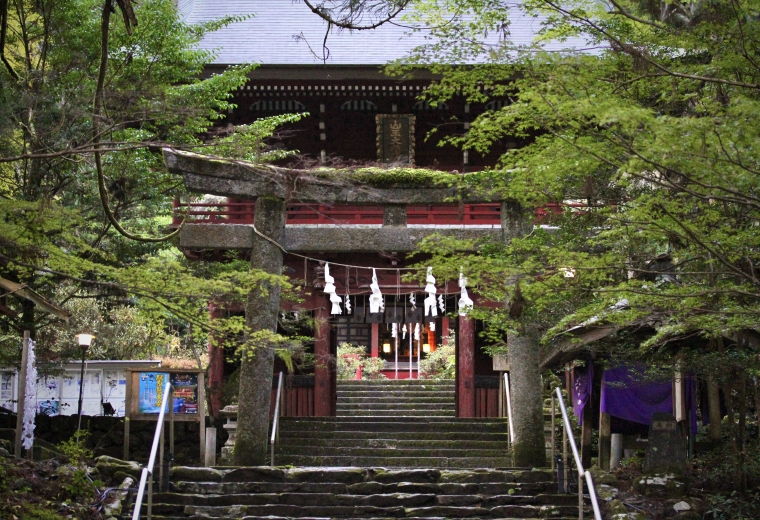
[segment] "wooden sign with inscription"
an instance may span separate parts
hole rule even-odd
[[[384,163],[407,164],[412,165],[414,161],[414,132],[415,116],[408,114],[380,114],[376,115],[378,160]]]

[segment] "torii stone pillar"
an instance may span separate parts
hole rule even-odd
[[[509,334],[508,339],[508,353],[510,368],[512,412],[514,425],[514,437],[512,445],[515,467],[546,467],[546,455],[543,412],[541,377],[539,366],[539,347],[537,335],[532,331],[524,331],[520,336]]]
[[[260,345],[241,359],[237,431],[234,449],[234,464],[243,466],[262,465],[266,463],[270,408],[274,362],[274,346]],[[265,331],[276,332],[280,298],[280,286],[263,283],[259,289],[250,293],[246,303],[246,324],[250,332]],[[284,199],[260,196],[255,202],[254,225],[258,231],[279,244],[282,240],[286,215]],[[252,231],[251,267],[275,275],[282,275],[283,251],[274,244]]]

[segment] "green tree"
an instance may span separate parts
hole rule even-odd
[[[431,42],[391,70],[400,75],[418,66],[427,68],[442,78],[425,94],[435,101],[461,94],[473,105],[506,98],[505,107],[483,112],[453,142],[469,150],[504,149],[498,166],[468,178],[473,187],[496,190],[520,204],[527,214],[548,203],[566,203],[561,214],[543,221],[550,229],[537,228],[507,244],[483,244],[479,255],[458,255],[456,244],[435,240],[424,246],[451,275],[463,265],[483,296],[510,304],[492,311],[481,311],[498,343],[506,331],[515,337],[538,335],[546,342],[567,328],[591,318],[629,326],[656,325],[656,333],[643,343],[616,342],[623,358],[641,357],[666,369],[689,367],[722,383],[732,404],[746,407],[746,392],[758,362],[748,349],[756,336],[760,288],[757,268],[758,256],[758,124],[760,5],[757,1],[671,2],[530,0],[519,5],[493,0],[417,0],[402,20],[431,34]],[[540,29],[532,43],[512,41],[509,27],[527,23]],[[712,340],[676,349],[669,346],[690,337]],[[521,142],[518,148],[506,149],[504,139]],[[339,18],[335,13],[323,9],[321,16]],[[741,427],[735,447],[744,438]]]
[[[141,323],[153,331],[149,342],[133,336],[119,350],[102,355],[138,355],[133,346],[142,345],[144,354],[156,348],[157,330],[191,330],[197,343],[212,329],[219,338],[235,338],[245,329],[241,317],[209,321],[207,307],[209,300],[224,302],[241,301],[265,283],[283,286],[283,278],[249,270],[248,264],[232,257],[221,263],[189,262],[175,249],[166,231],[172,216],[172,198],[186,196],[180,179],[166,172],[160,148],[173,147],[226,156],[230,160],[264,161],[282,157],[285,152],[269,152],[265,142],[277,126],[300,116],[281,116],[241,127],[221,127],[220,122],[233,106],[230,93],[244,84],[252,65],[233,67],[203,79],[203,66],[213,60],[213,53],[197,49],[195,45],[206,34],[235,20],[230,17],[195,27],[181,22],[171,0],[147,0],[136,5],[128,0],[72,0],[64,2],[20,0],[0,3],[0,220],[0,275],[15,280],[66,306],[87,297],[93,301],[85,306],[105,319],[84,321],[102,324],[101,334],[137,334],[136,330],[113,331],[114,313]],[[63,356],[68,339],[53,346],[55,338],[66,338],[71,330],[36,313],[32,304],[6,296],[7,306],[19,316],[2,316],[0,324],[9,335],[18,336],[24,328],[51,341],[40,342],[41,358]]]

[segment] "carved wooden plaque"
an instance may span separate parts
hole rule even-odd
[[[414,132],[415,116],[408,114],[376,114],[378,159],[381,163],[396,163],[414,165]]]

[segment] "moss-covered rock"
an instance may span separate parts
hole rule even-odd
[[[687,478],[671,474],[655,474],[638,477],[633,483],[633,489],[642,495],[649,497],[663,499],[683,497],[687,495],[689,487],[689,482]]]
[[[139,479],[142,468],[142,466],[136,462],[132,461],[127,461],[104,455],[103,455],[95,459],[97,469],[100,475],[111,477],[115,476],[117,472]]]

